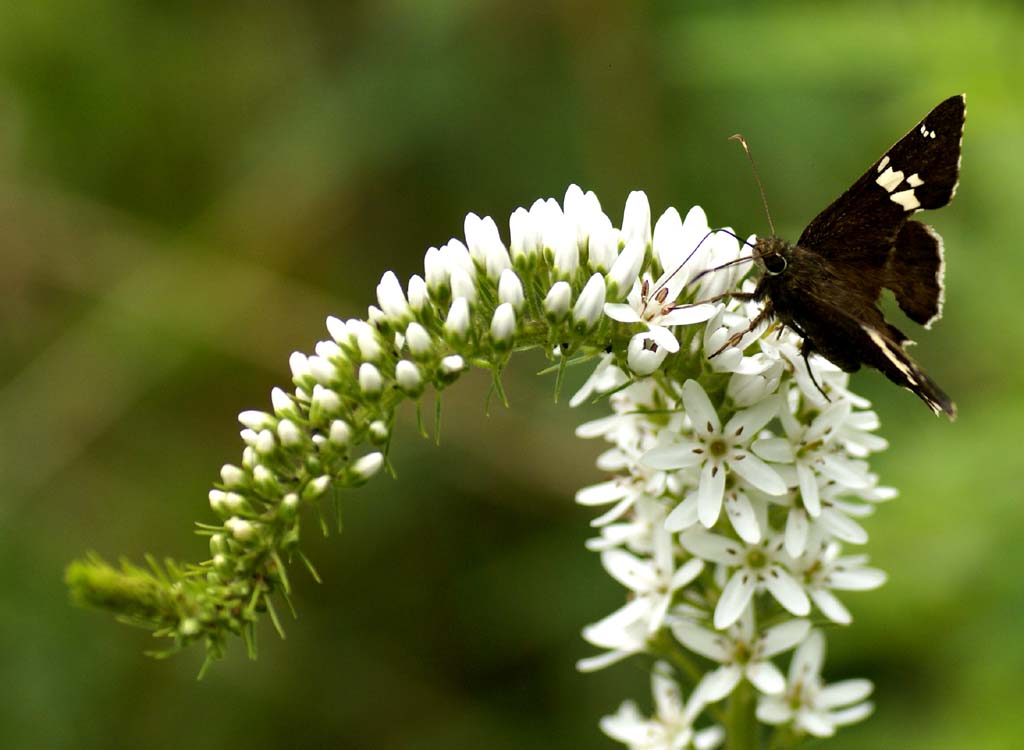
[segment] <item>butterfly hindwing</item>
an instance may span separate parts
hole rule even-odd
[[[905,223],[897,236],[893,250],[890,254],[886,268],[884,286],[892,290],[902,310],[911,320],[928,327],[941,317],[943,298],[943,249],[941,237],[930,227],[919,222],[911,220]]]

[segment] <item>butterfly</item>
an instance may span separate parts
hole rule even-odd
[[[853,185],[811,221],[795,244],[774,235],[756,238],[751,255],[761,272],[753,293],[730,296],[763,302],[763,307],[744,332],[734,335],[714,356],[766,321],[777,319],[802,337],[801,353],[805,361],[815,352],[849,373],[865,365],[879,370],[893,382],[912,391],[936,414],[944,413],[952,420],[957,412],[951,399],[905,352],[910,338],[886,320],[878,306],[882,288],[891,290],[904,314],[927,329],[941,317],[943,302],[943,242],[933,228],[909,217],[920,210],[941,208],[951,201],[958,185],[966,96],[956,95],[941,102],[864,173]]]

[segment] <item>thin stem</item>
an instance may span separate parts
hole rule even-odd
[[[729,701],[729,710],[726,743],[727,750],[760,750],[761,745],[759,726],[755,715],[756,701],[753,689],[749,682],[744,680],[735,689]]]

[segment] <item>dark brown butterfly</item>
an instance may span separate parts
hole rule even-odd
[[[957,188],[965,113],[965,96],[958,94],[940,103],[916,126],[886,152],[868,171],[808,225],[795,245],[774,235],[756,238],[752,256],[762,272],[754,293],[738,296],[764,302],[763,309],[746,330],[776,318],[803,337],[801,355],[820,354],[848,373],[865,365],[876,368],[894,382],[917,394],[936,414],[943,412],[952,420],[956,409],[950,397],[905,353],[908,337],[885,319],[878,305],[882,287],[892,290],[900,307],[910,319],[928,328],[941,317],[943,300],[943,241],[931,227],[908,218],[918,210],[939,208],[949,203]],[[743,335],[737,333],[722,349],[737,344]]]

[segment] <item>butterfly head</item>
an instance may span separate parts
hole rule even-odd
[[[769,276],[777,276],[785,272],[789,264],[789,258],[791,251],[791,245],[778,237],[772,236],[770,237],[758,237],[753,248],[753,256],[758,266]]]

